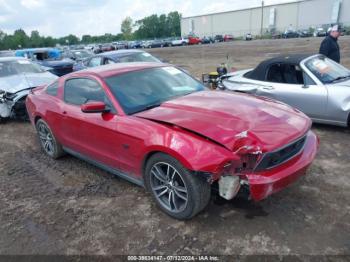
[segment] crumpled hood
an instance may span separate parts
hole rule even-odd
[[[135,114],[135,116],[171,124],[187,129],[206,137],[220,144],[233,151],[238,151],[245,146],[254,146],[263,152],[270,151],[281,147],[304,135],[309,129],[311,125],[311,120],[305,115],[299,111],[279,102],[265,98],[258,98],[250,95],[213,91],[204,91],[195,93],[163,103],[162,105],[156,108]]]
[[[24,89],[35,87],[48,84],[52,82],[58,78],[58,77],[49,72],[43,72],[41,73],[19,74],[6,77],[1,77],[0,80],[0,90],[3,90],[10,93],[14,93],[20,91]]]

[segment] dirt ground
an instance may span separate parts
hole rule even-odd
[[[233,201],[220,201],[213,199],[205,210],[190,221],[183,222],[175,220],[162,213],[155,205],[149,194],[142,189],[118,178],[78,159],[68,156],[56,161],[49,158],[42,153],[33,128],[30,124],[19,121],[11,121],[0,126],[0,254],[132,254],[136,255],[165,254],[211,254],[220,255],[231,254],[338,255],[350,255],[350,129],[316,125],[312,128],[321,138],[320,151],[313,165],[305,176],[285,190],[259,203],[253,203],[243,199],[237,199]],[[181,65],[197,76],[212,70],[228,56],[234,67],[241,69],[255,66],[259,61],[279,53],[317,52],[321,39],[313,39],[240,41],[210,45],[155,49],[151,52],[176,64]],[[343,64],[350,68],[350,38],[344,37],[339,41],[342,48]]]

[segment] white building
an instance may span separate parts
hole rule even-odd
[[[300,0],[287,3],[238,10],[188,17],[183,17],[181,21],[181,34],[185,36],[192,33],[200,37],[207,36],[213,36],[217,34],[231,34],[238,37],[250,32],[254,35],[260,35],[261,29],[265,32],[273,30],[282,32],[288,29],[308,29],[322,26],[326,28],[333,23],[341,23],[344,25],[350,25],[350,0]]]

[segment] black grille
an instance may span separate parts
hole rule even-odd
[[[306,140],[306,136],[303,136],[303,137],[286,146],[275,151],[264,154],[261,160],[258,164],[255,169],[255,171],[259,171],[272,168],[277,166],[285,162],[293,157],[299,153],[302,149],[304,145]]]

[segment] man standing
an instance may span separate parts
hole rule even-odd
[[[335,25],[330,28],[330,30],[328,35],[322,42],[320,48],[319,53],[322,54],[338,63],[340,63],[340,53],[339,46],[337,42],[338,39],[341,33],[341,29],[340,25]]]

